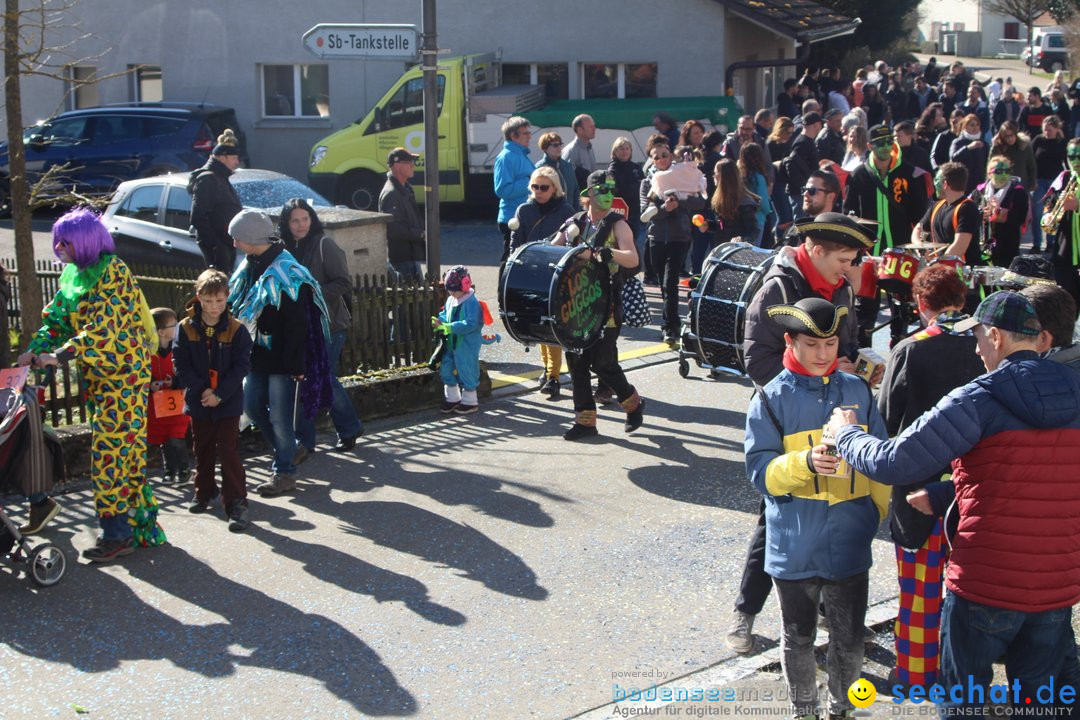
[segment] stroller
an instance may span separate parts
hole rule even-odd
[[[0,391],[0,492],[18,492],[22,496],[28,496],[30,473],[44,474],[47,482],[64,473],[59,441],[41,422],[36,388],[28,387],[21,390],[4,386]],[[47,587],[57,584],[66,570],[66,559],[59,547],[47,542],[33,546],[0,507],[0,558],[8,559],[13,564],[26,564],[30,579],[38,586]]]

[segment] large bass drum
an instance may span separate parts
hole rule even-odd
[[[609,273],[606,263],[593,262],[582,255],[588,249],[582,246],[572,248],[552,245],[541,241],[520,246],[508,259],[502,273],[499,289],[499,313],[510,336],[524,344],[542,343],[560,345],[570,350],[584,350],[598,340],[610,314],[611,306]]]
[[[684,321],[679,366],[679,373],[685,377],[689,372],[689,357],[714,373],[722,372],[741,376],[746,374],[743,346],[746,311],[754,296],[761,287],[765,275],[771,266],[776,254],[776,249],[764,249],[742,242],[730,242],[718,246],[707,259],[700,282],[690,295],[688,313]]]

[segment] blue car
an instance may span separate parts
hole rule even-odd
[[[218,136],[226,127],[232,128],[239,138],[242,164],[247,164],[246,149],[233,108],[191,103],[136,103],[111,105],[66,112],[24,131],[28,179],[36,183],[52,168],[59,168],[40,194],[43,199],[57,198],[71,191],[90,197],[109,196],[123,181],[175,172],[190,171],[204,164]],[[0,145],[0,209],[9,210],[8,152],[6,143]]]

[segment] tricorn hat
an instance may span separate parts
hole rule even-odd
[[[824,212],[813,218],[805,218],[795,221],[795,225],[800,234],[815,239],[832,242],[859,250],[868,250],[874,246],[876,239],[872,230],[859,222],[854,218],[835,212]]]
[[[766,309],[767,315],[787,332],[793,335],[800,334],[823,338],[835,336],[839,331],[841,322],[848,313],[847,306],[837,306],[822,298],[813,297],[802,299],[792,305],[775,305]]]

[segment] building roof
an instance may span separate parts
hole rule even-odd
[[[862,20],[838,13],[812,0],[716,0],[733,13],[767,28],[781,35],[789,37],[801,42],[813,43],[854,32]]]

